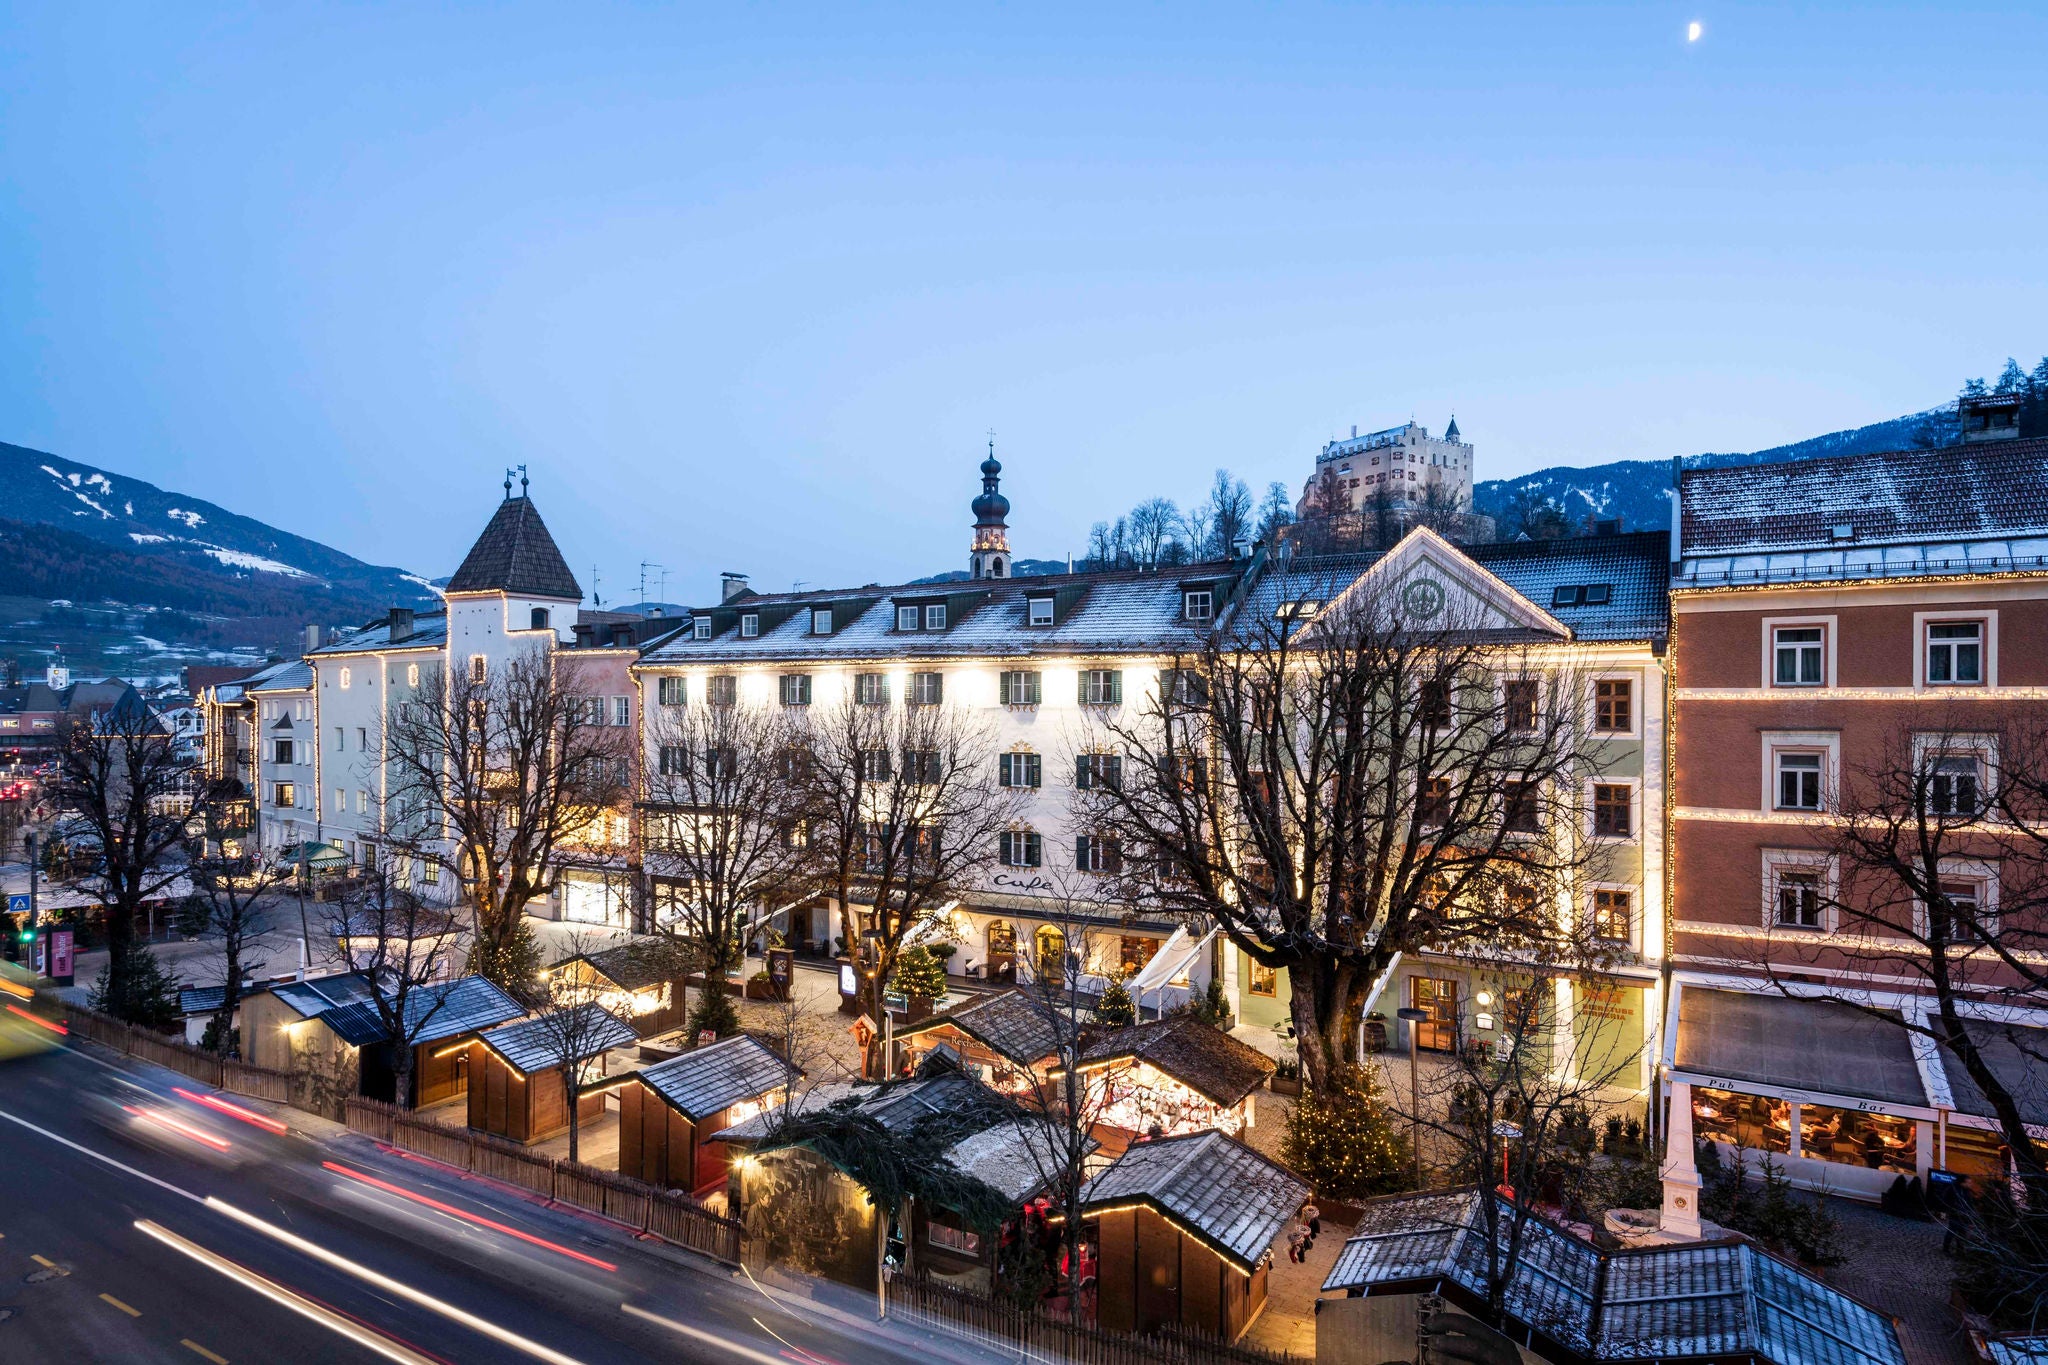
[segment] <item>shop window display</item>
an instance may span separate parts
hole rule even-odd
[[[1916,1172],[1915,1122],[1909,1119],[1854,1110],[1807,1104],[1800,1107],[1801,1155],[1840,1164],[1895,1171],[1910,1175]]]
[[[1695,1133],[1700,1137],[1728,1143],[1747,1149],[1780,1154],[1790,1154],[1791,1105],[1786,1101],[1770,1097],[1748,1095],[1696,1086],[1692,1092]]]

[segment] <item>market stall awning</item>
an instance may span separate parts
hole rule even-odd
[[[328,842],[308,842],[287,846],[279,851],[278,863],[301,863],[314,867],[321,867],[347,864],[349,860],[347,853],[341,848]]]
[[[1930,1106],[1903,1021],[1893,1022],[1848,1005],[1824,1000],[1790,998],[1763,990],[1748,992],[1681,984],[1674,1064],[1676,1069],[1709,1084],[1742,1083],[1925,1109]]]
[[[1194,940],[1184,927],[1176,927],[1169,939],[1131,979],[1127,986],[1134,998],[1141,998],[1144,994],[1170,982],[1188,970],[1217,932],[1213,929],[1199,940]]]
[[[2024,1123],[2048,1128],[2048,1028],[1982,1019],[1964,1019],[1963,1028],[1998,1082],[2011,1094]],[[1960,1059],[1945,1045],[1939,1049],[1940,1060],[1950,1088],[1954,1110],[1981,1118],[1996,1118],[1989,1100],[1969,1075]]]

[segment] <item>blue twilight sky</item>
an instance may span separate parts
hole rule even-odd
[[[203,496],[374,561],[446,574],[490,511],[506,463],[530,465],[536,498],[580,577],[599,564],[608,601],[631,598],[639,559],[666,564],[670,598],[705,597],[721,569],[751,571],[758,586],[894,579],[963,565],[984,430],[996,429],[1018,554],[1080,552],[1088,524],[1155,492],[1192,500],[1218,465],[1298,486],[1323,439],[1415,416],[1436,431],[1454,410],[1486,477],[1564,464],[1764,446],[1933,404],[1965,377],[2048,351],[2047,4],[1066,6],[136,5],[22,2],[0,10],[0,436]]]

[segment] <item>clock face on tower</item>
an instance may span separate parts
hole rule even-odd
[[[1443,586],[1431,578],[1414,579],[1404,587],[1401,596],[1402,608],[1413,621],[1426,621],[1432,619],[1442,610],[1446,600]]]

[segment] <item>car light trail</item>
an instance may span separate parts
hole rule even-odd
[[[553,1365],[582,1365],[577,1360],[432,1296],[408,1284],[371,1269],[286,1230],[247,1213],[211,1195],[204,1201],[206,1206],[334,1268],[340,1269],[382,1290],[437,1313],[490,1338]]]
[[[616,1272],[616,1265],[528,1233],[517,1228],[482,1217],[333,1162],[325,1160],[322,1164],[325,1169],[465,1221],[503,1233],[531,1244],[607,1271]]]
[[[139,1220],[133,1225],[147,1235],[228,1278],[362,1346],[400,1365],[442,1365],[437,1360],[358,1324],[340,1314],[172,1232],[149,1220]]]
[[[280,1135],[288,1134],[289,1129],[286,1124],[273,1118],[239,1106],[213,1096],[202,1095],[179,1087],[174,1087],[174,1093],[196,1103]]]
[[[32,989],[0,976],[0,991],[26,1001],[33,1001],[34,993]]]
[[[68,1035],[68,1028],[64,1023],[47,1020],[10,1003],[5,1007],[8,1011],[41,1027],[60,1035]]]
[[[169,1115],[156,1110],[124,1105],[123,1109],[130,1114],[221,1151],[229,1150],[232,1144],[228,1141],[186,1124]]]
[[[786,1365],[786,1357],[773,1355],[741,1343],[734,1342],[710,1332],[636,1307],[629,1303],[622,1303],[621,1308],[626,1314],[664,1327],[677,1334],[708,1345],[714,1346],[758,1365]]]

